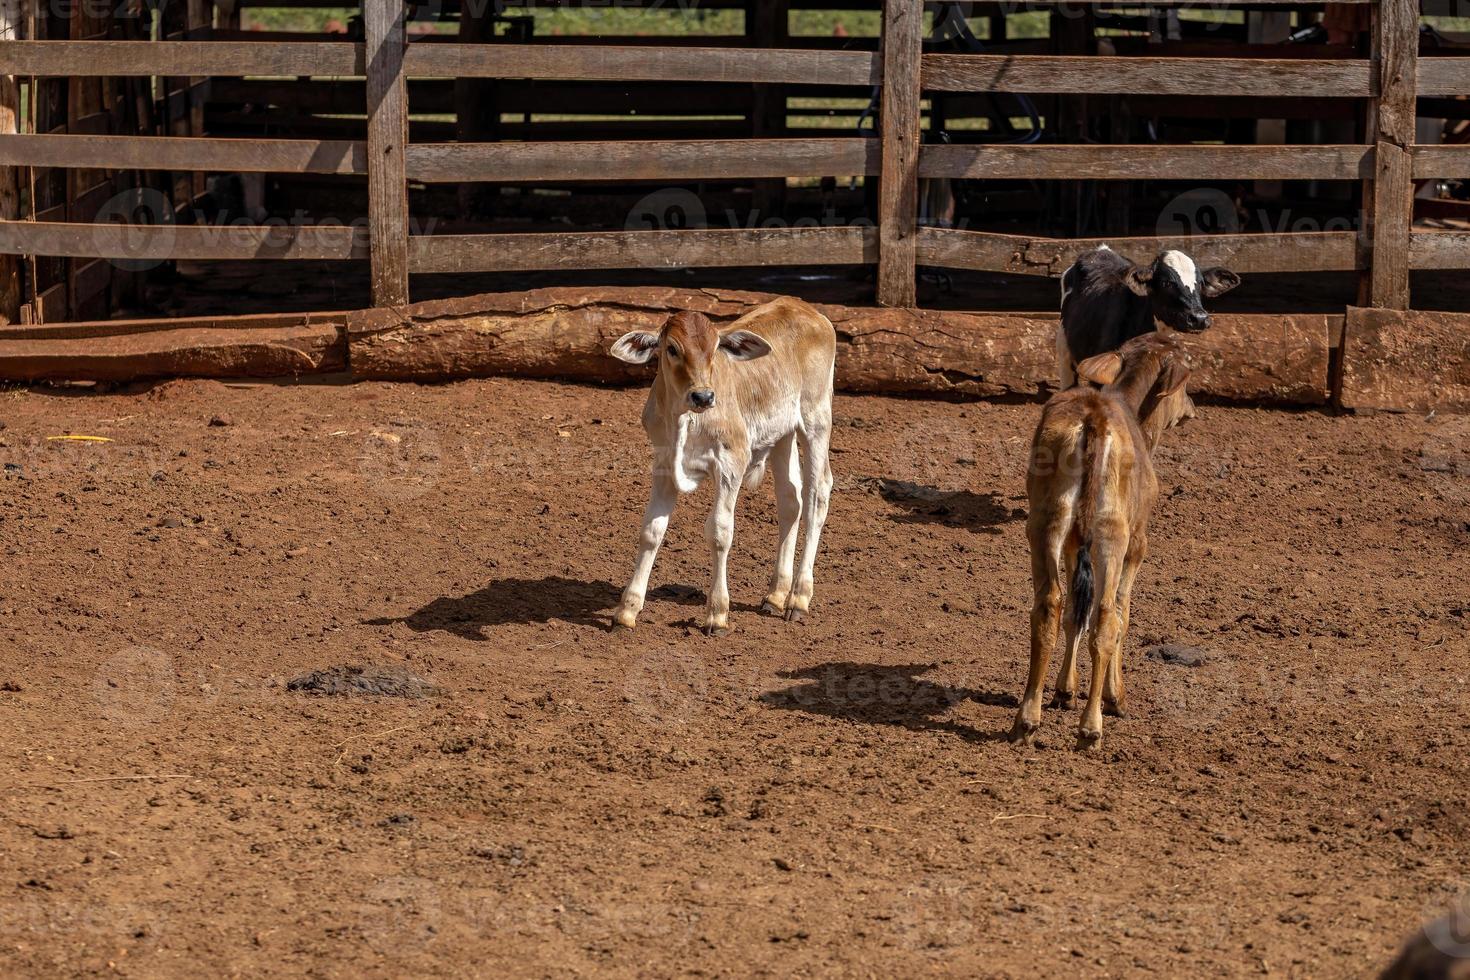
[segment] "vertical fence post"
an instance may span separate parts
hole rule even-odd
[[[1373,12],[1372,51],[1379,79],[1378,97],[1369,104],[1368,141],[1375,146],[1373,179],[1364,189],[1364,225],[1368,267],[1360,293],[1360,304],[1377,308],[1407,309],[1409,305],[1409,253],[1413,214],[1412,147],[1415,141],[1419,0],[1381,0]]]
[[[922,46],[923,8],[922,0],[885,0],[882,33],[881,167],[879,205],[879,264],[877,280],[877,300],[882,305],[907,308],[916,305],[916,243],[918,196],[917,176],[921,126],[920,103],[920,67]]]
[[[372,301],[374,306],[394,306],[408,303],[408,206],[405,150],[408,137],[408,109],[404,69],[406,4],[401,0],[365,0],[364,11],[368,129],[368,163],[369,223]]]
[[[22,301],[21,264],[19,255],[0,255],[0,326],[19,321]],[[20,94],[18,77],[0,71],[0,135],[20,133]],[[0,220],[17,220],[20,216],[20,167],[0,166]],[[0,40],[18,40],[23,36],[21,29],[22,20],[19,3],[0,3]]]

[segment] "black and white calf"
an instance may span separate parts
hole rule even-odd
[[[1129,339],[1156,330],[1155,321],[1179,332],[1199,332],[1209,327],[1211,321],[1200,300],[1216,297],[1239,285],[1240,277],[1225,268],[1198,270],[1192,259],[1181,251],[1163,251],[1150,266],[1139,266],[1104,245],[1080,255],[1062,277],[1061,320],[1057,336],[1058,371],[1063,390],[1076,384],[1075,364],[1090,357],[1117,349]]]

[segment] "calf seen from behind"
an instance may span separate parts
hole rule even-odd
[[[1178,339],[1158,332],[1134,338],[1115,351],[1091,357],[1078,365],[1079,375],[1103,388],[1079,387],[1058,393],[1047,403],[1033,440],[1027,483],[1030,508],[1027,531],[1031,551],[1034,600],[1032,612],[1030,668],[1025,693],[1011,733],[1013,741],[1029,741],[1041,723],[1042,692],[1060,624],[1066,639],[1053,705],[1070,708],[1076,691],[1076,660],[1081,637],[1090,633],[1091,675],[1088,697],[1079,730],[1079,747],[1092,748],[1101,742],[1103,709],[1121,717],[1125,703],[1121,658],[1134,579],[1147,550],[1147,521],[1158,491],[1151,457],[1162,431],[1176,421],[1190,369]]]
[[[657,373],[643,413],[643,425],[654,447],[652,486],[633,574],[613,615],[613,628],[633,628],[642,608],[652,568],[679,493],[693,491],[707,478],[713,480],[716,498],[705,527],[714,567],[702,629],[711,636],[728,632],[729,597],[726,572],[739,490],[758,486],[768,462],[773,470],[779,530],[777,556],[763,610],[795,621],[804,617],[812,600],[814,564],[832,487],[829,453],[836,336],[831,322],[809,304],[783,297],[757,308],[727,327],[718,330],[702,313],[683,312],[672,315],[658,334],[638,330],[624,335],[611,347],[613,355],[632,364],[657,360]],[[805,537],[799,570],[795,566],[798,525],[805,514]]]

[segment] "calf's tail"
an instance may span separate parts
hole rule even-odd
[[[1107,446],[1106,418],[1100,412],[1089,412],[1084,421],[1081,436],[1082,475],[1074,526],[1079,542],[1070,588],[1074,624],[1079,630],[1085,628],[1092,616],[1096,595],[1092,555],[1092,529],[1104,483]]]

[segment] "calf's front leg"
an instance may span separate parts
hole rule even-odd
[[[646,592],[653,565],[667,528],[670,516],[676,504],[678,492],[672,475],[655,471],[649,503],[646,508],[639,540],[639,547],[632,576],[613,615],[613,628],[632,629],[644,604]]]
[[[709,636],[723,636],[729,632],[728,618],[730,604],[727,579],[727,559],[733,540],[735,508],[745,469],[744,464],[721,468],[716,486],[715,500],[706,524],[706,538],[712,553],[713,576],[702,630]]]

